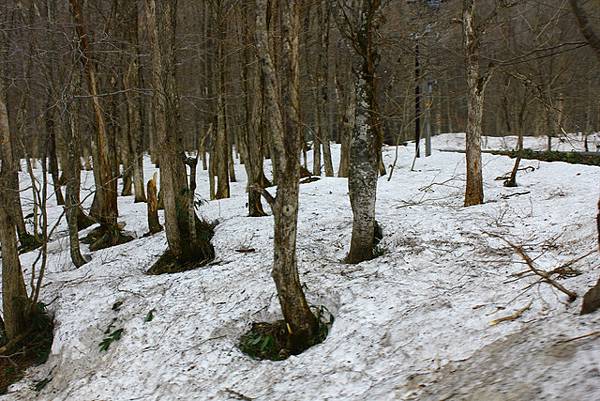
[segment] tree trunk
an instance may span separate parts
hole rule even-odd
[[[217,110],[217,127],[214,148],[214,152],[216,156],[216,164],[217,182],[216,199],[230,198],[229,175],[229,159],[231,156],[228,141],[228,134],[226,128],[225,82],[225,61],[224,48],[225,35],[224,16],[219,14],[218,18],[220,22],[217,47],[218,67],[218,79]],[[221,4],[216,7],[221,7]]]
[[[15,164],[12,160],[12,154],[5,152],[10,149],[11,137],[7,109],[4,99],[3,86],[0,82],[0,142],[2,146],[2,164],[0,172],[0,218],[0,242],[2,250],[2,287],[3,317],[6,339],[9,341],[26,332],[29,327],[29,317],[30,305],[26,290],[18,254],[16,232],[15,228],[17,223],[14,213],[8,212],[14,209],[15,194],[13,178],[16,173]],[[16,196],[20,195],[17,189]]]
[[[129,120],[128,133],[131,162],[133,169],[133,181],[135,196],[134,203],[146,202],[146,196],[144,190],[143,153],[143,114],[142,109],[144,104],[140,96],[134,92],[127,91],[126,95]],[[137,2],[132,2],[129,18],[129,35],[131,46],[131,51],[136,52],[130,59],[128,70],[123,82],[125,89],[131,90],[135,87],[141,87],[139,54],[138,43],[138,23]]]
[[[581,0],[569,0],[574,14],[575,14],[579,28],[582,34],[590,46],[594,51],[600,63],[600,36],[593,30],[593,26],[583,8]]]
[[[346,259],[346,263],[358,263],[373,258],[375,226],[375,209],[379,162],[382,140],[379,128],[379,118],[376,100],[376,80],[375,76],[377,57],[377,51],[373,43],[376,26],[376,14],[380,5],[380,0],[363,0],[359,11],[356,29],[357,35],[354,45],[360,55],[361,65],[356,69],[356,109],[355,126],[353,131],[350,145],[351,153],[348,186],[353,215],[353,222],[351,244],[349,253]]]
[[[466,189],[464,206],[470,206],[484,203],[481,149],[481,142],[484,100],[484,92],[488,77],[480,77],[480,39],[475,24],[475,0],[463,0],[463,43],[465,52],[468,92],[467,104],[468,108],[468,116],[466,132]]]
[[[154,234],[164,230],[159,221],[158,208],[158,202],[157,183],[156,185],[157,178],[157,174],[155,173],[152,179],[149,180],[147,184],[147,209],[149,232],[150,234]]]
[[[317,15],[320,32],[320,46],[318,54],[317,67],[317,101],[316,105],[317,111],[316,115],[317,119],[316,124],[317,136],[322,144],[323,150],[323,159],[325,176],[330,177],[334,176],[331,152],[330,141],[331,134],[328,129],[329,123],[326,112],[328,107],[328,84],[329,62],[328,56],[329,52],[329,28],[330,24],[329,7],[328,2],[323,2],[317,5]]]
[[[347,95],[346,105],[342,121],[341,133],[341,148],[340,161],[338,173],[338,177],[348,177],[350,161],[350,145],[352,134],[354,130],[356,118],[356,92],[354,88],[351,88],[346,91]]]
[[[70,255],[73,263],[77,268],[83,265],[87,262],[81,253],[78,233],[80,229],[80,224],[85,226],[87,217],[82,212],[80,202],[80,176],[81,164],[79,156],[79,137],[77,123],[74,111],[70,109],[68,125],[63,129],[64,135],[64,141],[67,147],[67,157],[65,161],[66,189],[66,199],[65,206],[69,233]]]
[[[18,173],[18,166],[21,162],[16,156],[14,145],[16,142],[16,136],[14,132],[9,129],[9,123],[8,110],[5,101],[4,80],[0,78],[0,135],[0,154],[2,163],[6,176],[2,188],[9,200],[8,204],[12,205],[7,209],[13,222],[16,226],[19,242],[23,245],[31,243],[35,237],[27,233],[21,205],[20,188]],[[2,70],[0,65],[0,75],[2,75]]]
[[[243,136],[242,141],[246,150],[246,156],[244,162],[244,166],[248,177],[247,181],[248,203],[249,216],[254,217],[267,216],[262,205],[260,192],[254,187],[265,188],[263,165],[263,160],[260,143],[263,115],[262,89],[260,79],[260,72],[252,62],[253,57],[249,46],[244,47],[244,60],[242,70],[242,79],[245,96],[245,115],[246,123],[243,128]],[[243,23],[244,29],[243,34],[243,38],[249,42],[252,40],[249,27],[250,22],[247,12],[247,8],[243,7]]]
[[[299,107],[298,89],[299,85],[298,50],[299,24],[299,3],[292,0],[283,1],[283,32],[284,42],[282,60],[285,71],[285,79],[281,80],[286,108],[285,128],[282,110],[279,105],[277,92],[278,82],[275,69],[269,49],[269,33],[267,29],[267,0],[256,0],[257,12],[256,31],[257,47],[263,72],[266,113],[265,117],[272,135],[273,150],[272,156],[274,169],[278,171],[278,183],[277,194],[272,204],[274,219],[274,258],[272,275],[275,282],[281,307],[292,341],[292,348],[296,350],[304,349],[317,332],[318,324],[307,303],[300,282],[297,268],[296,247],[299,183],[299,153],[300,135],[298,111]]]
[[[182,147],[181,134],[178,128],[178,95],[175,77],[177,64],[175,50],[176,24],[176,0],[163,1],[157,13],[155,0],[145,0],[150,45],[152,57],[152,73],[154,109],[154,125],[158,144],[161,150],[160,156],[161,192],[164,201],[165,219],[165,227],[169,250],[174,258],[181,262],[192,261],[204,261],[212,259],[214,252],[208,236],[199,237],[196,231],[201,229],[196,223],[197,218],[194,213],[189,213],[193,208],[187,178],[186,157]]]
[[[117,222],[118,211],[117,206],[117,183],[111,163],[110,154],[110,140],[104,118],[102,106],[98,95],[96,71],[89,43],[89,35],[86,28],[79,0],[69,0],[78,38],[78,44],[81,54],[81,60],[87,79],[93,107],[96,127],[95,143],[97,147],[94,162],[94,170],[98,172],[99,184],[96,189],[99,207],[98,214],[98,219],[105,232],[112,237],[118,233]]]
[[[57,205],[64,205],[65,201],[61,189],[59,174],[58,160],[57,156],[56,143],[55,122],[53,114],[53,108],[50,107],[50,99],[48,95],[47,103],[47,107],[45,115],[45,124],[47,139],[48,168],[52,178],[54,191]]]

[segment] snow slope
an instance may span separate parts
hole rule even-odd
[[[269,268],[272,260],[272,217],[246,218],[243,166],[236,165],[239,182],[232,184],[232,199],[208,202],[200,212],[207,218],[220,220],[214,240],[217,258],[211,266],[175,275],[149,276],[143,274],[166,248],[165,233],[142,239],[147,228],[145,204],[133,204],[133,197],[119,198],[121,218],[138,238],[130,243],[93,253],[91,262],[77,270],[70,264],[64,223],[54,235],[43,298],[56,318],[55,340],[49,361],[33,369],[0,400],[307,400],[600,400],[600,338],[594,337],[560,343],[600,329],[600,313],[578,316],[582,294],[599,279],[599,260],[597,252],[574,265],[582,274],[559,281],[581,296],[571,305],[564,295],[530,277],[517,280],[511,275],[527,268],[502,241],[483,233],[492,232],[524,246],[542,269],[550,270],[597,247],[594,221],[600,180],[598,167],[529,161],[522,162],[536,170],[518,175],[519,188],[504,188],[496,178],[511,171],[511,158],[483,154],[486,204],[463,209],[464,154],[435,151],[431,158],[416,160],[416,171],[410,171],[414,150],[400,147],[392,180],[379,179],[377,217],[383,227],[385,255],[353,267],[340,262],[348,249],[351,230],[351,215],[345,178],[326,178],[301,186],[298,248],[299,266],[310,304],[325,305],[336,317],[327,341],[282,362],[254,361],[237,350],[237,340],[253,321],[275,320],[281,316]],[[110,324],[112,330],[124,328],[123,336],[102,353],[98,346]],[[449,143],[460,144],[461,136],[452,134],[434,138],[434,149],[448,149]],[[520,318],[491,326],[490,321],[513,313],[532,302]],[[208,196],[207,175],[199,170],[199,195]],[[46,378],[52,379],[40,393],[32,390],[35,383]],[[386,165],[394,161],[395,148],[385,148]],[[36,252],[22,256],[23,267],[31,266]],[[236,253],[243,245],[257,249],[255,253]],[[83,173],[86,188],[94,181],[89,173]],[[155,171],[147,160],[146,178]],[[52,207],[51,216],[58,218],[61,209]],[[111,308],[118,301],[124,302],[117,312]],[[339,158],[339,148],[333,148],[334,158]],[[144,321],[151,310],[154,319]]]

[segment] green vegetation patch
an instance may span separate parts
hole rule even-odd
[[[333,315],[323,306],[315,307],[315,315],[319,325],[318,330],[315,336],[307,341],[304,349],[297,351],[292,351],[291,338],[286,322],[284,320],[280,320],[273,322],[263,322],[253,323],[250,330],[241,336],[239,343],[239,347],[242,352],[254,359],[261,360],[265,360],[280,361],[286,359],[291,355],[296,355],[315,345],[322,343],[326,338],[333,323],[334,319]]]

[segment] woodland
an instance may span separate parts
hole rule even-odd
[[[2,286],[0,316],[0,400],[600,400],[600,73],[600,1],[592,0],[5,0],[0,3],[0,257]]]

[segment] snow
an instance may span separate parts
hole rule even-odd
[[[378,188],[377,217],[384,231],[383,256],[355,266],[340,263],[349,248],[352,219],[345,178],[324,178],[301,186],[298,244],[299,269],[310,304],[326,306],[336,317],[327,341],[283,362],[255,361],[238,351],[237,342],[253,321],[277,320],[281,316],[270,270],[272,259],[272,217],[247,218],[244,167],[236,164],[237,183],[231,183],[231,199],[209,202],[200,209],[203,217],[220,220],[213,241],[218,258],[210,266],[175,275],[151,276],[143,274],[166,248],[164,233],[142,238],[147,229],[145,204],[133,204],[133,197],[119,197],[120,218],[138,239],[117,247],[92,253],[92,261],[77,270],[70,262],[65,223],[61,223],[52,241],[47,278],[41,295],[56,319],[55,338],[50,358],[44,365],[30,369],[24,380],[12,386],[3,400],[231,400],[248,398],[255,400],[585,400],[600,400],[600,342],[597,337],[559,343],[600,329],[600,313],[578,316],[583,293],[597,281],[600,270],[596,252],[574,265],[582,274],[559,281],[580,295],[573,304],[547,284],[533,285],[535,278],[516,279],[510,275],[528,269],[502,241],[483,233],[491,232],[523,245],[541,269],[549,270],[597,248],[595,218],[600,178],[599,167],[523,160],[536,170],[518,174],[518,188],[506,188],[495,178],[511,171],[513,160],[502,156],[483,154],[486,204],[463,209],[464,155],[437,149],[459,148],[465,136],[449,134],[433,138],[434,155],[416,161],[416,171],[409,171],[414,155],[413,147],[401,147],[393,178],[381,177]],[[124,328],[123,336],[102,353],[98,346],[110,324],[112,330]],[[513,313],[531,302],[531,307],[518,319],[491,325],[490,321]],[[207,173],[198,169],[198,194],[208,197]],[[46,378],[53,378],[40,393],[34,392],[34,383]],[[394,161],[395,148],[388,147],[383,155],[387,166]],[[22,255],[23,267],[29,269],[37,252]],[[83,172],[84,188],[91,189],[94,180],[90,172]],[[527,138],[524,143],[543,146],[545,138]],[[54,220],[61,214],[61,209],[52,205],[49,215]],[[253,254],[235,252],[245,246],[257,249]],[[508,143],[507,139],[489,138],[487,144]],[[146,178],[156,170],[146,159]],[[333,146],[334,166],[339,160],[339,147]],[[124,302],[118,312],[111,309],[117,300]],[[146,323],[145,318],[152,309],[154,318]],[[28,185],[26,174],[21,175],[23,186]]]

